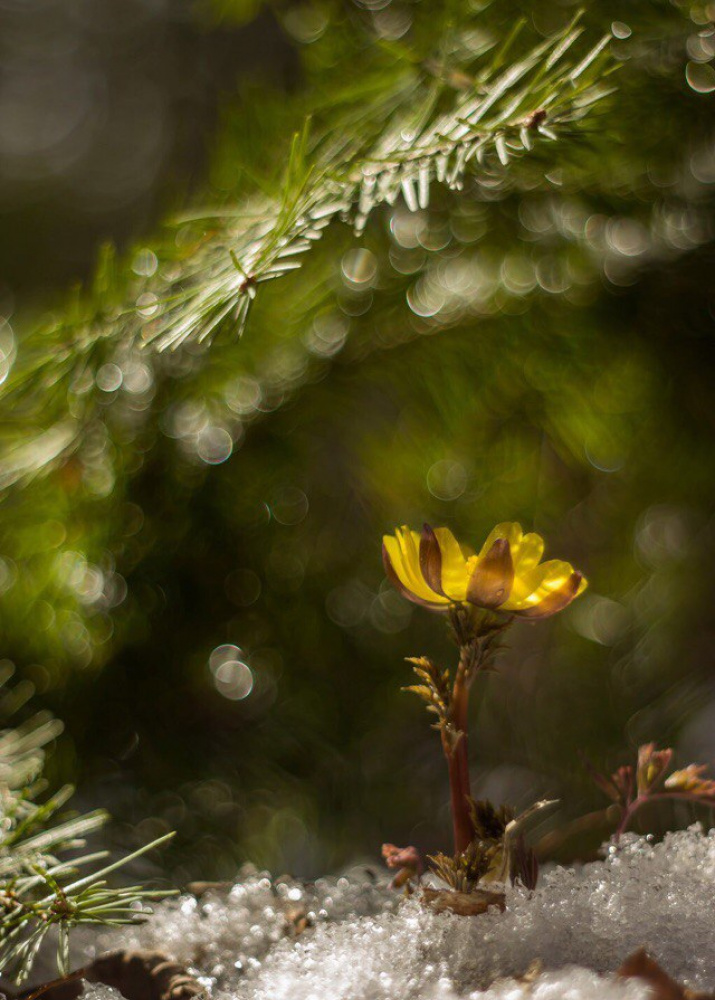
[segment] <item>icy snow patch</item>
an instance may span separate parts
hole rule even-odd
[[[523,997],[532,1000],[652,1000],[652,995],[646,986],[635,982],[604,978],[592,972],[574,967],[568,967],[563,970],[543,974],[531,985],[522,984],[512,979],[500,981],[484,992],[478,990],[468,995],[471,1000],[519,1000]],[[124,1000],[120,991],[100,983],[85,982],[79,1000]],[[309,997],[313,1000],[333,1000],[333,996],[344,997],[364,997],[383,994],[367,994],[362,984],[357,993],[349,991],[355,986],[352,979],[345,979],[339,994],[290,993],[299,1000]],[[421,1000],[458,1000],[448,981],[440,980],[430,987],[428,992],[420,995]]]
[[[703,990],[715,988],[715,925],[711,912],[715,873],[715,830],[706,835],[697,827],[668,835],[660,845],[630,834],[603,860],[575,869],[558,867],[545,874],[536,892],[508,891],[506,911],[468,917],[434,913],[414,900],[403,901],[381,881],[358,869],[341,878],[320,880],[312,886],[253,874],[227,892],[197,899],[187,896],[163,904],[148,925],[102,938],[100,947],[158,948],[193,968],[217,1000],[321,1000],[516,1000],[525,995],[541,1000],[643,1000],[650,995],[644,983],[596,975],[613,972],[628,955],[643,946],[674,979]],[[535,959],[545,968],[528,989],[510,977],[522,976]],[[306,916],[313,925],[297,936],[285,934],[290,921]]]
[[[84,980],[83,985],[83,990],[78,999],[79,1000],[124,1000],[123,995],[118,990],[103,983],[90,983]]]

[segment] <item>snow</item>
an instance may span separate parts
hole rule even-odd
[[[474,991],[466,995],[471,1000],[520,1000],[525,997],[531,1000],[652,1000],[653,996],[648,987],[633,980],[617,980],[612,977],[607,979],[587,970],[576,967],[567,967],[562,970],[543,973],[531,984],[521,984],[513,979],[499,981],[485,991]],[[365,992],[364,985],[359,987],[357,992],[345,992],[354,988],[354,982],[346,980],[342,989],[337,994],[323,993],[322,989],[332,989],[332,985],[327,984],[316,993],[292,993],[291,995],[301,999],[310,996],[311,1000],[332,1000],[333,996],[359,998],[386,995],[382,992],[374,993]],[[412,994],[422,1000],[457,1000],[460,995],[454,992],[448,980],[440,979],[430,986],[426,992]],[[81,1000],[124,1000],[120,992],[103,984],[85,983]]]
[[[507,909],[473,917],[436,913],[388,889],[388,878],[360,869],[306,886],[287,879],[272,882],[264,873],[248,874],[230,890],[165,902],[145,926],[103,935],[98,950],[120,947],[160,949],[193,969],[216,1000],[516,1000],[523,996],[546,1000],[643,1000],[652,995],[641,980],[620,980],[612,974],[626,957],[642,946],[675,979],[699,990],[715,987],[715,926],[711,911],[715,872],[715,832],[694,828],[669,835],[658,845],[630,834],[602,860],[577,868],[554,867],[544,874],[535,893],[507,889]],[[531,973],[529,986],[518,981],[537,959],[543,971]],[[306,918],[311,926],[295,934]]]
[[[116,989],[102,983],[93,983],[83,982],[83,990],[80,996],[79,1000],[123,1000],[123,995]]]

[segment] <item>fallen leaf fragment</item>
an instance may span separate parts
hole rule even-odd
[[[18,995],[15,1000],[75,1000],[82,993],[84,982],[103,983],[119,990],[127,1000],[191,1000],[204,991],[202,985],[181,966],[161,952],[120,950],[102,955],[86,966],[64,977]]]
[[[512,987],[515,982],[522,987],[522,996],[530,996],[534,985],[543,971],[543,964],[542,960],[537,958],[533,960],[523,974],[518,976],[500,977],[493,981],[490,985],[490,989],[494,989],[500,987],[505,990]],[[517,996],[511,992],[509,996]]]
[[[667,974],[655,960],[651,958],[643,948],[628,956],[616,973],[623,978],[638,978],[644,980],[651,988],[653,992],[653,1000],[715,1000],[715,994],[698,992],[679,985]]]
[[[199,898],[210,893],[226,893],[233,887],[234,883],[229,881],[202,881],[197,881],[189,882],[186,887],[187,891]]]
[[[290,906],[285,909],[284,914],[286,925],[286,932],[289,936],[296,937],[312,926],[313,922],[306,911],[305,907],[299,905],[297,906]]]
[[[469,916],[483,914],[492,906],[498,907],[501,911],[505,911],[505,893],[479,889],[467,893],[450,890],[439,890],[422,888],[421,900],[424,904],[429,906],[438,913],[449,911],[459,915]]]

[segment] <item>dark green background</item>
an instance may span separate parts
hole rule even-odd
[[[68,726],[51,759],[53,776],[78,780],[81,805],[106,805],[118,819],[111,838],[125,846],[175,827],[180,835],[161,860],[175,881],[229,876],[243,859],[309,876],[377,853],[384,839],[434,850],[448,845],[446,779],[437,741],[416,699],[402,693],[409,655],[453,656],[440,618],[406,605],[384,583],[379,537],[399,523],[447,525],[475,547],[497,521],[513,519],[546,535],[550,555],[566,558],[588,574],[590,591],[557,620],[515,627],[497,673],[479,681],[473,698],[473,782],[477,793],[522,807],[543,793],[563,800],[541,832],[605,804],[584,773],[580,752],[604,767],[621,763],[645,740],[676,746],[680,765],[714,756],[713,613],[715,548],[713,202],[715,131],[707,74],[715,45],[704,4],[603,4],[585,17],[590,39],[618,21],[616,94],[588,120],[586,133],[554,144],[513,168],[513,183],[488,191],[469,182],[462,193],[437,191],[416,228],[402,205],[375,211],[362,238],[337,222],[300,271],[265,289],[242,339],[155,363],[144,422],[130,432],[120,393],[109,393],[81,458],[5,495],[0,527],[2,652]],[[329,123],[331,87],[373,60],[400,59],[400,44],[426,55],[446,23],[500,37],[514,19],[516,4],[240,4],[86,3],[73,15],[50,1],[2,8],[3,32],[25,59],[21,70],[7,45],[0,56],[16,79],[18,115],[0,112],[1,256],[5,308],[20,342],[68,280],[87,276],[103,238],[118,240],[130,262],[167,212],[230,201],[279,175],[305,111]],[[260,379],[265,394],[228,462],[209,466],[171,433],[178,419],[218,418],[255,384]],[[467,304],[428,323],[408,307],[416,279],[441,262]],[[211,650],[227,642],[240,647],[256,681],[249,697],[233,702],[217,691],[208,663]],[[573,6],[523,2],[529,43],[567,22]],[[87,598],[84,562],[126,580],[126,598],[115,606]],[[75,133],[50,143],[49,94],[70,123],[84,109]],[[345,281],[355,247],[375,274],[359,291]],[[645,819],[653,829],[689,822],[695,814],[681,807]],[[387,8],[412,25],[398,40],[384,40]],[[577,839],[566,853],[588,854],[594,838]],[[325,355],[325,336],[345,338],[341,350]]]

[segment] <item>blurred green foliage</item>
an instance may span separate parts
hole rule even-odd
[[[310,875],[375,852],[384,840],[439,849],[449,830],[444,764],[419,706],[399,691],[409,680],[407,655],[453,656],[439,618],[403,603],[382,577],[379,536],[399,524],[443,523],[476,546],[501,519],[519,520],[590,577],[590,591],[555,621],[516,627],[498,673],[481,679],[473,701],[475,794],[522,806],[543,793],[563,800],[544,830],[604,804],[582,768],[579,752],[608,767],[646,739],[677,747],[680,763],[715,757],[713,658],[713,373],[714,32],[711,5],[655,1],[635,6],[604,2],[583,15],[590,44],[611,30],[615,93],[569,134],[504,167],[492,157],[454,192],[433,184],[429,208],[411,213],[402,198],[373,210],[361,237],[336,220],[297,271],[262,287],[240,341],[227,323],[211,345],[189,342],[174,353],[132,352],[116,337],[128,309],[150,318],[157,305],[136,282],[169,270],[186,231],[180,225],[118,262],[106,253],[91,290],[33,327],[0,330],[6,380],[0,567],[2,649],[68,726],[50,764],[118,818],[117,837],[131,841],[177,828],[179,835],[166,860],[176,880],[229,876],[242,859]],[[570,3],[365,2],[283,4],[271,8],[301,60],[299,79],[287,92],[248,84],[225,107],[198,205],[232,212],[245,196],[280,191],[292,135],[309,111],[318,135],[386,99],[442,50],[449,72],[467,72],[477,50],[494,49],[524,12],[524,46],[564,27],[575,11]],[[647,820],[655,830],[693,818],[679,807]],[[250,17],[255,4],[223,4],[210,17]],[[215,234],[210,221],[198,223],[205,242]]]

